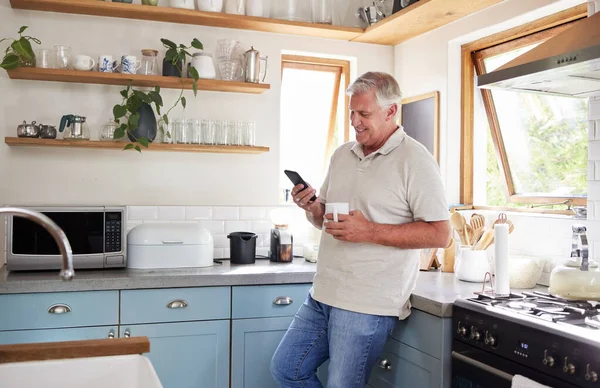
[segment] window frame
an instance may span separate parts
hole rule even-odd
[[[460,200],[462,204],[473,205],[474,165],[474,142],[475,76],[485,71],[483,59],[497,54],[529,45],[535,42],[547,40],[568,28],[575,22],[587,16],[587,4],[582,4],[557,13],[505,31],[462,45],[461,50],[461,98],[462,108],[461,131],[460,190]],[[558,204],[579,205],[586,205],[588,199],[579,197],[557,197],[517,195],[515,190],[509,163],[493,101],[492,92],[488,89],[480,89],[496,153],[499,160],[499,166],[505,178],[504,182],[511,202],[544,205]]]
[[[338,73],[337,74],[332,103],[332,107],[329,124],[326,149],[325,153],[327,161],[327,155],[331,155],[334,150],[334,146],[333,142],[336,128],[339,96],[339,92],[343,81],[343,88],[344,92],[350,85],[350,62],[346,60],[283,54],[281,58],[281,78],[285,68]],[[343,129],[344,142],[349,142],[350,128],[349,114],[344,114]],[[344,102],[346,109],[349,105],[349,96],[345,95]]]

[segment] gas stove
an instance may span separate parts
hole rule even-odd
[[[565,300],[543,292],[512,293],[507,297],[496,297],[480,294],[471,298],[461,299],[455,302],[453,314],[453,387],[509,387],[513,376],[519,374],[551,387],[600,387],[600,304],[594,302]]]

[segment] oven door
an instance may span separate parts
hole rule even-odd
[[[514,375],[518,374],[542,384],[555,388],[577,388],[577,387],[528,367],[505,359],[482,350],[462,343],[458,341],[453,341],[452,362],[452,388],[510,388],[512,384],[512,379]]]

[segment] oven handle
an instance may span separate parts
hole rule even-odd
[[[512,381],[514,376],[495,368],[466,356],[460,354],[455,351],[452,352],[452,357],[469,365],[485,371],[501,378],[508,381]]]

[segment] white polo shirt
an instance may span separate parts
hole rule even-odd
[[[322,202],[349,202],[351,210],[359,210],[372,222],[384,224],[402,224],[417,221],[435,221],[448,220],[448,206],[437,162],[424,146],[409,136],[399,127],[380,149],[364,157],[362,145],[356,142],[349,142],[337,148],[331,159],[328,172],[319,194]],[[410,314],[409,298],[416,285],[419,269],[419,250],[408,250],[368,243],[355,243],[335,240],[330,234],[322,232],[316,273],[311,294],[315,300],[339,308],[372,315],[397,316],[402,320]]]

